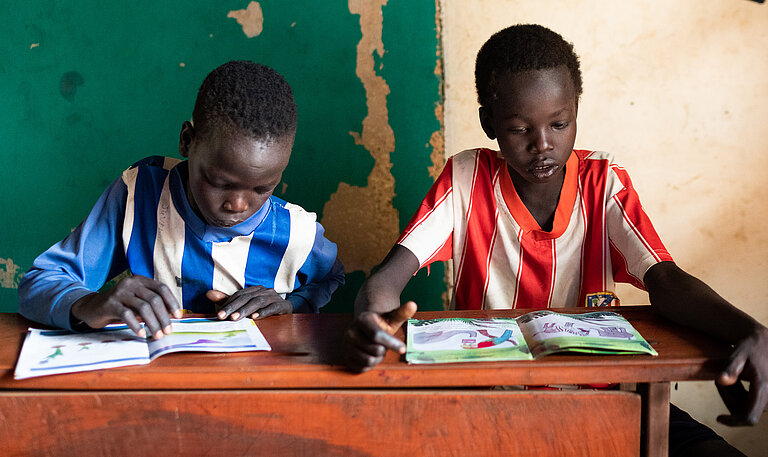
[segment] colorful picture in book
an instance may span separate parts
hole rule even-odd
[[[525,359],[530,357],[521,333],[514,319],[483,319],[449,318],[430,320],[410,320],[408,327],[408,352],[405,357],[409,362],[424,363],[431,361],[458,361],[499,356]]]
[[[588,336],[600,338],[614,338],[630,340],[635,336],[629,331],[625,321],[618,319],[614,313],[608,313],[594,312],[582,315],[557,315],[547,312],[532,312],[520,317],[519,322],[530,328],[530,337],[537,340],[537,335],[542,335],[547,338],[557,336]]]
[[[594,312],[582,314],[558,314],[547,311],[535,311],[519,317],[518,321],[525,334],[533,355],[557,352],[564,349],[580,352],[598,352],[623,351],[654,352],[650,346],[631,325],[620,315],[610,312]]]
[[[160,340],[150,340],[148,343],[151,359],[163,354],[182,351],[208,351],[225,352],[231,349],[239,349],[251,347],[256,348],[249,336],[246,330],[242,329],[204,332],[200,331],[185,331],[183,324],[176,324],[172,338],[166,337]]]
[[[43,340],[49,345],[47,350],[39,351],[40,357],[35,364],[37,368],[31,369],[50,370],[71,367],[83,367],[91,365],[101,365],[108,361],[115,361],[128,362],[133,360],[140,362],[146,359],[146,355],[137,355],[137,349],[139,354],[146,353],[146,340],[137,336],[127,328],[113,330],[107,330],[78,335],[78,339],[73,339],[70,332],[57,330],[41,331],[41,335],[47,338]]]
[[[423,349],[429,350],[452,349],[471,349],[486,348],[505,344],[517,347],[518,341],[513,336],[513,331],[505,327],[501,322],[489,321],[481,321],[474,319],[458,319],[425,320],[412,324],[414,348],[418,350]]]

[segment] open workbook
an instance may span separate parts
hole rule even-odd
[[[157,357],[173,352],[190,351],[216,352],[268,351],[272,349],[252,319],[225,321],[195,318],[187,319],[171,319],[173,332],[158,340],[139,337],[125,325],[114,325],[87,333],[74,333],[63,330],[45,330],[30,328],[24,341],[14,375],[15,380],[39,376],[85,371],[124,366],[148,364]]]
[[[528,313],[517,318],[448,318],[421,320],[409,319],[407,327],[407,343],[406,360],[410,363],[436,363],[482,361],[527,360],[558,352],[598,353],[603,354],[641,354],[658,355],[629,322],[619,314],[612,312],[591,312],[579,314],[566,314],[542,310]]]

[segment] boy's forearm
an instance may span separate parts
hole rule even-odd
[[[385,313],[397,309],[400,305],[400,296],[407,283],[420,266],[416,256],[409,250],[399,245],[395,245],[389,252],[377,271],[370,276],[365,282],[358,293],[355,302],[355,315],[367,311],[379,313]]]
[[[394,310],[400,305],[399,301],[400,293],[394,288],[386,284],[374,273],[364,284],[359,291],[354,302],[354,310],[355,314],[359,314],[363,312],[369,311],[381,314]]]
[[[63,277],[64,275],[52,271],[42,270],[37,270],[33,268],[23,277],[18,289],[19,305],[19,313],[25,317],[36,322],[65,329],[72,331],[70,317],[72,305],[81,298],[92,293],[81,284]]]
[[[662,262],[649,270],[644,279],[653,308],[661,315],[682,325],[696,329],[730,344],[734,344],[763,327],[757,321],[731,304],[703,282],[682,270],[671,262]]]
[[[81,298],[100,288],[109,277],[127,268],[121,241],[121,233],[114,228],[121,227],[127,193],[125,185],[119,177],[102,194],[85,220],[66,237],[36,258],[31,269],[23,277],[19,287],[19,312],[26,317],[41,323],[71,330],[70,315],[72,305]]]

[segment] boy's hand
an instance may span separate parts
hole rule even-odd
[[[722,415],[717,418],[718,422],[731,426],[756,425],[768,401],[768,329],[762,326],[738,344],[731,355],[729,363],[725,370],[717,377],[716,384],[719,392],[731,415]],[[749,391],[742,385],[741,380],[749,381]]]
[[[72,306],[71,313],[74,318],[82,321],[92,328],[102,328],[108,324],[116,322],[123,322],[140,337],[146,337],[146,332],[139,322],[139,318],[143,321],[150,334],[157,340],[172,332],[169,315],[179,318],[182,314],[182,309],[175,297],[167,286],[153,279],[138,275],[126,278],[119,282],[114,288],[104,292],[89,294],[76,301]]]
[[[228,317],[232,320],[238,320],[244,316],[249,316],[254,319],[267,317],[272,315],[292,313],[293,307],[291,303],[283,298],[273,289],[269,289],[262,286],[253,286],[239,290],[230,296],[218,290],[210,290],[206,293],[206,297],[216,304],[218,319],[224,319]]]
[[[345,333],[345,356],[348,367],[354,371],[363,372],[368,370],[381,362],[388,348],[401,354],[406,352],[406,344],[393,336],[396,331],[416,312],[417,306],[414,302],[409,301],[393,311],[383,314],[367,311],[357,315]]]

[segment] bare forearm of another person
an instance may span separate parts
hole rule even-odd
[[[405,353],[405,344],[392,335],[416,312],[417,306],[412,300],[401,305],[400,296],[407,283],[419,267],[418,259],[410,250],[396,244],[390,251],[378,270],[364,283],[357,295],[355,302],[355,317],[345,334],[345,354],[348,367],[355,371],[366,371],[381,362],[388,349],[401,353]]]
[[[720,393],[731,414],[718,417],[718,421],[728,425],[753,425],[757,423],[768,401],[768,329],[751,317],[731,304],[700,280],[687,273],[671,262],[662,262],[650,268],[644,278],[653,309],[661,315],[679,324],[696,329],[734,346],[729,362],[716,381]],[[750,382],[748,391],[738,380]]]

